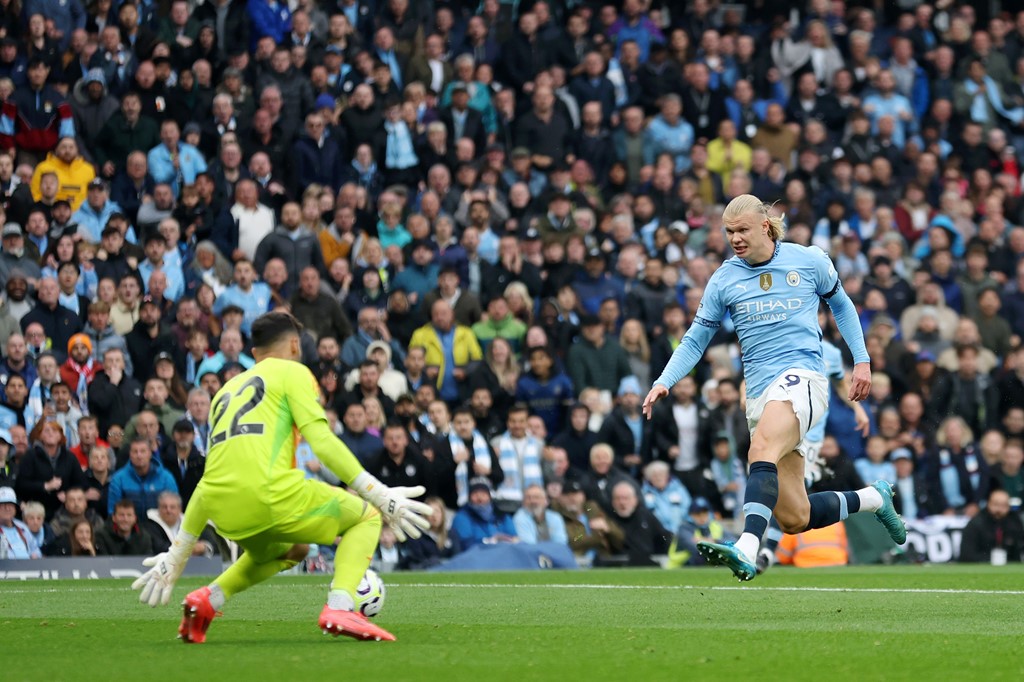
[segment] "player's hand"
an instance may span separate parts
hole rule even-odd
[[[432,507],[412,499],[423,495],[426,489],[422,486],[404,487],[388,487],[366,471],[356,477],[352,484],[362,498],[379,509],[386,523],[393,531],[400,542],[410,538],[415,539],[421,537],[422,533],[430,527],[429,517],[433,512]]]
[[[433,513],[433,508],[426,504],[410,498],[420,497],[426,493],[424,486],[398,487],[388,488],[386,495],[387,505],[381,508],[383,516],[401,543],[410,538],[415,539],[421,537],[422,532],[430,528],[429,516]]]
[[[862,436],[866,437],[869,435],[870,427],[870,420],[863,406],[856,402],[853,407],[856,424],[856,430],[860,432]]]
[[[184,568],[185,562],[179,562],[171,556],[170,551],[143,560],[143,565],[152,568],[132,583],[132,590],[141,590],[139,600],[143,603],[147,603],[152,607],[169,604],[174,587]]]
[[[642,409],[643,413],[649,421],[652,417],[653,407],[656,402],[668,395],[669,391],[667,387],[655,384],[646,397],[643,404]]]
[[[871,374],[870,363],[865,362],[854,365],[849,393],[849,399],[853,401],[861,401],[868,397],[871,386]]]
[[[168,551],[143,560],[143,565],[152,568],[133,582],[132,590],[140,590],[140,602],[155,607],[159,604],[164,605],[169,603],[174,587],[181,575],[196,544],[198,538],[180,529]]]

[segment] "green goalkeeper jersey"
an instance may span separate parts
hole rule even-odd
[[[266,357],[251,369],[232,378],[213,398],[210,414],[210,432],[205,472],[197,490],[201,495],[203,511],[224,536],[238,540],[257,534],[290,517],[305,504],[309,495],[304,473],[295,468],[294,453],[301,432],[322,462],[348,484],[363,470],[349,449],[330,432],[323,409],[318,402],[319,387],[309,368],[297,362]]]

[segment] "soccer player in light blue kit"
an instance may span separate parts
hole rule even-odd
[[[710,278],[692,325],[645,399],[643,410],[649,419],[655,402],[668,395],[670,388],[695,367],[728,310],[739,336],[747,391],[747,419],[751,434],[749,475],[745,493],[743,534],[735,544],[698,543],[698,551],[710,564],[727,566],[740,581],[754,579],[756,556],[773,512],[784,532],[796,533],[833,524],[856,512],[873,512],[898,545],[906,541],[906,530],[892,503],[892,486],[881,480],[859,491],[807,494],[804,482],[807,432],[822,419],[829,398],[817,316],[819,298],[826,300],[855,359],[849,398],[856,402],[868,397],[871,381],[870,364],[856,310],[844,291],[831,260],[819,249],[781,242],[784,230],[782,220],[769,214],[769,208],[753,195],[740,195],[730,202],[723,215],[723,222],[734,254]]]
[[[866,412],[860,404],[842,396],[849,395],[849,383],[846,379],[842,355],[841,351],[830,342],[822,340],[822,354],[826,377],[835,389],[837,394],[853,409],[856,422],[856,429],[867,437],[870,427],[870,421]],[[804,438],[806,449],[803,453],[805,465],[805,483],[808,489],[822,477],[823,467],[820,457],[820,453],[825,434],[825,429],[829,413],[828,402],[824,413],[816,424],[807,432]],[[765,534],[764,542],[757,556],[756,563],[757,571],[759,575],[775,564],[777,546],[784,536],[774,515]],[[819,327],[824,328],[827,317],[827,312],[819,309]]]

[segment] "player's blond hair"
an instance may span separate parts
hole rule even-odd
[[[730,223],[743,216],[753,214],[768,220],[770,224],[768,235],[773,241],[778,241],[783,238],[785,230],[783,218],[771,213],[773,206],[765,203],[751,194],[743,194],[732,199],[726,207],[722,217],[723,222]]]

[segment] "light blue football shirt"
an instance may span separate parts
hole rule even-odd
[[[825,374],[817,312],[820,298],[832,295],[839,289],[838,275],[829,257],[819,248],[779,242],[770,261],[753,265],[737,257],[728,258],[710,279],[693,323],[717,328],[728,310],[740,342],[748,399],[757,399],[772,380],[789,369],[802,369]]]
[[[832,343],[822,340],[822,352],[826,377],[831,381],[841,381],[845,374],[845,370],[841,351]],[[809,443],[819,443],[824,440],[826,427],[829,411],[827,406],[818,423],[806,433],[805,438]]]

